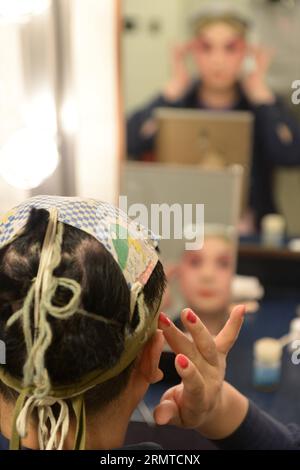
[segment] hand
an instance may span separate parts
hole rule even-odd
[[[275,98],[273,93],[268,86],[266,82],[266,75],[275,54],[274,50],[270,49],[251,46],[250,50],[255,60],[255,69],[247,74],[242,81],[242,86],[246,95],[251,102],[255,104],[269,104],[274,102]]]
[[[187,70],[185,61],[188,54],[191,50],[192,44],[193,43],[189,42],[183,45],[175,46],[172,52],[172,76],[171,80],[167,84],[163,93],[165,98],[170,101],[175,101],[179,99],[183,96],[187,89],[190,83],[190,78]]]
[[[180,427],[196,429],[207,437],[220,438],[228,434],[239,425],[244,418],[247,410],[247,399],[241,395],[224,382],[226,363],[226,356],[236,340],[243,322],[245,307],[241,305],[234,308],[225,326],[217,336],[213,338],[201,321],[190,309],[183,310],[181,317],[185,327],[192,337],[192,341],[169,320],[165,315],[161,314],[158,327],[162,329],[166,340],[176,355],[175,362],[176,369],[182,380],[181,384],[171,388],[165,392],[154,412],[156,424],[172,424]],[[235,402],[232,410],[232,401]]]

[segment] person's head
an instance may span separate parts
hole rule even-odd
[[[208,7],[201,10],[193,19],[192,25],[194,34],[193,49],[194,57],[196,64],[200,71],[202,83],[206,85],[211,89],[217,91],[221,91],[232,88],[240,77],[243,62],[246,56],[247,48],[247,39],[248,23],[244,18],[236,9],[236,5],[231,5],[231,9],[225,6],[220,2],[220,8],[214,8],[213,2],[209,2]]]
[[[185,303],[195,310],[199,315],[211,315],[223,313],[226,315],[231,299],[231,285],[235,267],[235,244],[231,229],[220,226],[212,226],[206,226],[203,248],[199,250],[184,250],[178,272],[178,277],[181,293],[184,299]]]
[[[114,323],[107,323],[82,314],[75,314],[63,319],[49,315],[47,319],[51,330],[51,341],[45,353],[45,366],[52,384],[56,386],[73,386],[83,377],[96,370],[108,370],[117,364],[124,350],[126,335],[135,331],[140,321],[141,312],[137,303],[131,315],[131,291],[119,265],[109,251],[91,235],[73,226],[64,224],[63,237],[61,248],[61,259],[53,274],[57,278],[77,281],[81,287],[80,308]],[[41,258],[41,252],[49,220],[49,211],[33,208],[25,228],[20,236],[0,250],[0,338],[6,343],[6,370],[11,376],[22,379],[24,374],[24,366],[27,356],[27,351],[21,324],[22,318],[15,322],[8,328],[7,323],[15,312],[21,308],[34,280],[37,276]],[[109,407],[113,407],[122,416],[129,416],[144,395],[150,383],[162,379],[162,374],[158,368],[162,344],[162,336],[156,331],[143,346],[134,360],[116,376],[91,388],[84,395],[88,423],[90,418],[103,414]],[[162,264],[158,261],[143,289],[144,301],[150,315],[154,317],[165,287],[165,277]],[[63,286],[58,286],[52,299],[52,305],[62,307],[70,302],[70,290]],[[14,404],[19,394],[0,380],[0,394],[5,403]],[[34,308],[31,307],[29,320],[31,337],[34,337]],[[71,410],[70,401],[65,400]]]

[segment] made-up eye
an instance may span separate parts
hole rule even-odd
[[[232,261],[230,257],[228,256],[222,256],[217,259],[217,266],[222,269],[226,269],[230,267],[231,267]]]
[[[209,42],[204,40],[200,40],[198,43],[198,49],[202,51],[203,52],[210,52],[212,50],[212,46]]]
[[[187,263],[190,267],[195,268],[197,268],[201,266],[203,262],[202,258],[199,256],[193,256],[193,255],[187,258]]]
[[[233,43],[230,43],[225,46],[225,50],[228,52],[235,52],[238,48],[237,43],[235,42],[231,42]]]

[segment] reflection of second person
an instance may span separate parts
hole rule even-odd
[[[222,225],[211,225],[205,225],[205,230],[204,243],[202,248],[197,250],[184,250],[177,268],[177,278],[179,290],[182,296],[184,305],[189,305],[196,314],[201,320],[212,335],[218,334],[225,324],[229,316],[232,299],[232,285],[235,269],[235,250],[234,233],[231,227],[226,227]],[[176,322],[179,327],[183,327],[179,317]]]
[[[249,25],[244,17],[237,12],[216,11],[208,9],[195,20],[195,35],[191,41],[175,49],[173,57],[173,77],[167,84],[161,94],[145,106],[131,115],[127,123],[128,155],[136,160],[146,160],[154,149],[156,127],[152,112],[158,107],[192,108],[212,110],[249,110],[254,113],[255,121],[253,154],[251,184],[249,205],[256,217],[257,222],[267,213],[276,212],[273,196],[272,183],[272,171],[275,166],[291,166],[300,164],[300,127],[284,106],[281,100],[271,91],[266,81],[266,73],[270,65],[272,53],[261,48],[254,48],[247,44],[247,36]],[[186,66],[186,56],[192,56],[202,80],[191,80]],[[243,66],[245,59],[250,52],[255,59],[256,66],[251,72],[243,73]]]

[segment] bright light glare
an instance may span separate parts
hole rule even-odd
[[[66,99],[61,108],[60,119],[61,117],[61,123],[64,130],[66,132],[69,134],[74,134],[78,129],[78,116],[77,111],[74,100],[71,98],[67,98],[69,99]]]
[[[0,0],[0,17],[5,20],[10,21],[21,21],[27,16],[37,15],[42,13],[49,8],[50,4],[50,0]]]
[[[45,89],[37,92],[33,95],[23,107],[23,117],[26,127],[30,128],[35,129],[39,132],[40,131],[48,132],[54,134],[57,132],[56,117],[56,113],[55,102],[49,90]]]
[[[49,133],[39,131],[37,132],[27,128],[23,128],[15,132],[3,146],[0,153],[0,174],[6,182],[15,187],[26,190],[35,188],[48,178],[54,172],[58,165],[59,161],[59,156],[55,140]]]

